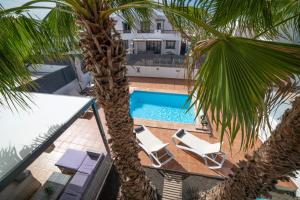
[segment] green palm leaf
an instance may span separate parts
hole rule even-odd
[[[147,6],[142,6],[139,8],[132,6],[134,7],[130,7],[130,6],[126,9],[117,10],[115,13],[123,17],[131,26],[135,27],[141,21],[149,21],[150,17],[152,14],[152,10],[148,9]],[[136,2],[141,2],[145,5],[146,5],[148,1],[147,0],[142,1],[122,0],[111,0],[113,1],[109,1],[111,8],[120,8],[127,5],[133,4]]]
[[[39,29],[39,23],[35,20],[29,17],[22,15],[17,16],[1,16],[0,30],[1,28],[0,37],[2,38],[0,41],[0,74],[0,94],[7,100],[12,101],[22,104],[26,102],[22,99],[23,95],[21,93],[17,93],[17,88],[31,81],[30,77],[30,73],[25,66],[26,63],[35,63],[39,61],[41,55],[44,51],[46,46],[49,46],[49,41],[45,41],[46,34],[43,30]],[[21,89],[25,89],[24,87]],[[0,102],[1,104],[4,102]]]
[[[272,24],[273,13],[272,10],[276,3],[276,1],[263,0],[259,1],[253,0],[242,1],[236,0],[217,0],[211,2],[210,10],[213,10],[214,14],[212,19],[212,23],[215,27],[226,26],[231,23],[236,24],[236,28],[245,33],[248,30],[255,31],[259,31],[271,26]]]
[[[83,16],[89,19],[93,15],[98,16],[99,23],[102,21],[101,17],[107,17],[114,12],[122,14],[128,22],[133,23],[139,19],[149,19],[150,11],[144,3],[148,2],[122,0],[112,1],[108,1],[111,8],[106,9],[108,16],[102,15],[98,15],[98,10],[93,10],[95,1],[65,0],[32,0],[19,7],[0,10],[0,26],[1,30],[0,35],[1,38],[0,43],[0,94],[3,98],[0,102],[1,105],[3,100],[12,103],[17,103],[25,106],[24,92],[28,89],[24,86],[31,82],[31,74],[26,66],[30,64],[42,63],[46,59],[59,58],[66,55],[68,51],[76,49],[79,43],[78,38],[79,30],[75,22],[79,12]],[[49,14],[42,20],[37,20],[32,17],[26,12],[31,9],[50,9]],[[37,6],[36,3],[47,2],[56,3],[57,7],[53,8],[44,6]],[[137,6],[133,5],[137,2]]]
[[[212,114],[212,120],[218,125],[222,125],[221,131],[222,139],[227,130],[230,134],[230,142],[233,142],[240,129],[243,138],[242,145],[246,148],[253,144],[257,136],[256,130],[261,124],[263,116],[267,116],[267,106],[265,102],[265,96],[268,90],[275,84],[281,84],[295,74],[300,74],[300,46],[261,41],[234,37],[229,37],[225,40],[221,40],[215,39],[207,45],[199,44],[195,47],[192,55],[193,61],[190,70],[199,61],[199,57],[205,54],[206,58],[201,68],[196,76],[196,82],[193,93],[198,97],[195,104],[199,104],[198,111],[202,108],[206,113],[209,109]]]
[[[74,14],[69,7],[59,3],[57,3],[56,7],[54,7],[42,21],[42,25],[44,29],[46,29],[49,33],[49,37],[51,37],[53,42],[55,42],[54,46],[56,50],[60,50],[66,52],[70,50],[74,50],[79,47],[78,46],[79,39],[78,38],[78,32],[79,30],[75,23],[76,18]]]
[[[231,36],[238,34],[253,36],[257,33],[267,35],[271,39],[277,37],[279,32],[276,27],[276,23],[284,24],[288,21],[293,22],[277,13],[278,9],[286,10],[285,6],[276,1],[238,1],[234,0],[214,1],[209,0],[192,2],[180,0],[164,1],[166,6],[186,14],[174,12],[166,14],[176,28],[183,29],[185,35],[191,30],[199,30],[192,31],[188,38],[192,45],[187,62],[188,67],[187,74],[189,78],[196,80],[193,93],[197,100],[193,103],[198,105],[198,115],[202,107],[206,112],[211,111],[211,118],[221,130],[222,141],[225,133],[229,135],[230,144],[234,141],[240,130],[242,137],[241,147],[247,148],[253,144],[258,135],[258,128],[263,123],[268,123],[268,115],[272,107],[284,101],[296,84],[295,74],[299,74],[299,46],[282,44],[236,37]],[[205,58],[198,75],[194,76],[194,68],[199,66]],[[191,7],[202,11],[203,16],[194,12]],[[210,14],[205,17],[205,11]]]
[[[300,2],[299,0],[293,1],[295,0],[282,0],[277,3],[275,10],[277,11],[277,12],[273,14],[273,25],[267,29],[257,34],[256,38],[262,35],[267,38],[271,39],[279,36],[291,41],[295,41],[297,36],[299,37],[300,31]],[[276,33],[275,35],[271,33]]]
[[[59,58],[62,54],[66,52],[71,48],[73,49],[75,40],[73,34],[75,25],[71,26],[66,26],[62,23],[74,21],[74,18],[70,18],[70,14],[58,12],[54,9],[50,12],[46,18],[42,21],[33,18],[26,12],[23,14],[19,12],[15,13],[11,11],[9,12],[2,9],[0,12],[0,30],[1,28],[0,37],[1,37],[0,44],[0,93],[3,97],[0,103],[1,105],[6,100],[11,107],[15,103],[26,106],[25,98],[29,97],[23,92],[28,90],[27,86],[31,86],[31,74],[26,66],[44,62],[45,59]],[[57,23],[53,23],[54,20]]]

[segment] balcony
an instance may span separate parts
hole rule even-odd
[[[128,30],[116,30],[122,35],[122,39],[125,40],[132,40],[139,39],[137,40],[147,39],[151,39],[170,40],[181,40],[180,35],[181,34],[177,31],[171,30],[165,30],[147,29],[143,29],[139,28],[141,29],[131,29],[130,31]]]
[[[166,34],[175,34],[179,32],[175,30],[174,30],[161,30],[161,33]]]
[[[137,30],[137,33],[154,33],[156,31],[154,30]]]
[[[116,31],[122,34],[131,33],[131,30],[118,30]]]
[[[127,65],[149,66],[171,67],[184,67],[184,64],[185,56],[177,55],[165,55],[145,54],[129,54],[131,55],[127,55]]]
[[[144,30],[140,29],[141,30],[118,30],[116,31],[122,34],[131,33],[135,32],[138,33],[155,33],[170,34],[175,34],[179,32],[175,30]]]

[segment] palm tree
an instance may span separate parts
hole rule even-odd
[[[24,66],[25,63],[36,63],[41,60],[39,56],[45,55],[51,56],[54,51],[57,54],[56,50],[67,50],[71,48],[76,40],[75,35],[79,35],[80,47],[84,56],[85,68],[93,74],[94,78],[97,98],[104,110],[108,128],[108,133],[111,137],[111,148],[115,165],[120,175],[122,198],[131,200],[152,199],[156,199],[156,191],[150,184],[141,165],[138,156],[138,149],[135,136],[133,133],[133,121],[129,113],[129,91],[128,80],[126,76],[125,57],[125,53],[122,41],[119,34],[115,29],[113,20],[110,15],[117,12],[127,19],[129,23],[133,24],[138,18],[146,19],[151,13],[145,9],[141,8],[135,9],[131,7],[139,7],[148,1],[139,2],[122,0],[113,1],[105,0],[101,1],[91,0],[36,0],[25,4],[21,7],[4,10],[0,13],[1,21],[0,26],[5,30],[2,38],[9,38],[6,40],[1,40],[1,56],[16,56],[19,60],[10,62],[11,58],[1,59],[0,65],[4,72],[0,75],[8,76],[7,81],[0,78],[1,84],[0,93],[9,98],[13,97],[19,103],[23,103],[22,96],[18,97],[15,87],[23,83],[29,81],[29,73]],[[35,6],[39,2],[54,2],[57,6],[52,9],[42,22],[32,19],[29,15],[21,14],[25,9],[46,8],[43,6]],[[80,28],[75,28],[75,20],[77,26]],[[10,45],[8,49],[5,45]]]
[[[300,45],[266,41],[265,39],[275,39],[280,35],[287,35],[290,28],[294,27],[299,35],[300,1],[246,1],[218,0],[196,1],[190,5],[186,2],[180,1],[167,1],[163,3],[172,8],[185,13],[186,18],[178,17],[174,12],[167,15],[174,25],[191,41],[192,45],[188,60],[188,75],[193,76],[192,72],[195,66],[199,66],[200,57],[205,56],[205,60],[195,77],[195,85],[192,92],[198,99],[193,103],[199,105],[198,110],[202,109],[206,112],[210,111],[212,120],[220,129],[222,141],[224,134],[228,134],[230,144],[234,142],[238,133],[242,135],[241,148],[246,149],[254,144],[257,139],[259,128],[268,124],[268,115],[271,109],[284,101],[287,96],[292,92],[297,82],[295,76],[300,74]],[[298,97],[293,104],[293,108],[285,114],[280,125],[274,130],[268,140],[257,150],[251,156],[247,155],[245,160],[239,162],[233,169],[233,174],[223,182],[209,191],[199,194],[199,199],[212,200],[225,200],[254,199],[260,196],[268,196],[268,191],[274,187],[278,180],[284,180],[288,177],[293,177],[300,168],[300,100]]]

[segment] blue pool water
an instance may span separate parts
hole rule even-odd
[[[195,113],[194,109],[190,109],[187,113],[187,111],[190,105],[190,102],[186,103],[188,99],[188,95],[177,94],[165,93],[154,92],[134,91],[130,97],[130,113],[133,118],[139,118],[153,120],[181,123],[186,123],[195,124]]]

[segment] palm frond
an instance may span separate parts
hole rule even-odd
[[[165,14],[167,17],[170,23],[172,24],[173,28],[181,32],[182,36],[190,40],[190,42],[193,38],[197,38],[200,40],[205,39],[209,37],[211,37],[211,33],[206,31],[190,20],[179,15],[175,13],[166,11]],[[177,10],[179,11],[187,14],[198,20],[202,20],[206,23],[209,23],[211,15],[210,14],[207,10],[200,6],[199,5],[200,3],[196,1],[190,6],[191,2],[181,1],[183,0],[172,1],[164,0],[163,3],[164,7],[170,8],[173,10]]]
[[[263,36],[268,39],[279,38],[279,37],[284,38],[292,42],[295,41],[297,36],[299,37],[300,33],[300,1],[286,0],[282,0],[277,4],[276,9],[276,13],[273,14],[273,25],[267,29],[259,33],[254,37],[257,38],[260,36]],[[275,35],[271,33],[276,33]]]
[[[193,1],[175,0],[164,0],[163,3],[168,6],[172,5],[173,8],[180,9],[188,13],[195,18],[203,20],[208,24],[219,31],[224,33],[229,34],[233,33],[241,35],[252,35],[260,32],[273,25],[273,13],[277,4],[276,1],[262,0],[263,1],[250,0],[246,1],[232,0],[197,0]]]
[[[193,92],[197,98],[195,104],[199,104],[198,113],[202,108],[206,112],[211,111],[212,120],[217,124],[217,127],[221,126],[221,133],[222,139],[227,130],[230,136],[230,142],[233,142],[239,130],[242,135],[242,146],[246,148],[252,145],[257,137],[257,129],[264,120],[261,118],[268,116],[268,106],[265,100],[267,92],[275,85],[283,84],[295,74],[300,74],[300,65],[299,61],[300,55],[300,46],[261,41],[235,37],[228,37],[226,40],[214,39],[204,44],[200,43],[194,47],[191,56],[193,60],[190,64],[191,70],[199,61],[200,56],[206,55],[206,59],[201,68],[196,76],[196,83]]]
[[[250,0],[246,1],[230,0],[217,0],[211,2],[209,10],[213,12],[212,23],[215,27],[224,27],[233,26],[236,31],[238,31],[238,34],[251,35],[261,31],[267,28],[272,26],[273,22],[273,8],[275,7],[276,1],[262,0],[263,1]]]
[[[58,24],[66,19],[70,19],[65,16],[59,15],[56,10],[50,12],[44,22],[38,20],[33,18],[27,13],[22,14],[22,9],[16,9],[18,13],[10,12],[1,12],[0,18],[1,18],[0,26],[1,30],[0,37],[1,37],[0,44],[0,54],[1,58],[0,65],[1,72],[0,85],[0,93],[5,101],[14,107],[15,102],[26,107],[26,94],[24,93],[28,88],[25,86],[30,86],[31,80],[31,74],[27,67],[29,64],[33,65],[39,63],[43,63],[46,58],[59,58],[61,54],[66,52],[71,43],[66,39],[69,32],[64,31],[68,28],[63,28],[64,24]],[[54,20],[57,22],[56,26],[50,22]],[[54,15],[61,18],[60,20],[54,19]],[[60,30],[65,32],[59,32],[58,26]],[[1,101],[0,104],[4,104]]]
[[[130,5],[127,9],[123,9],[115,11],[116,14],[118,14],[123,17],[125,21],[129,23],[132,27],[136,27],[138,25],[137,22],[144,21],[149,21],[151,17],[153,14],[153,10],[148,8],[147,7],[148,0],[144,0],[143,2],[145,6],[137,7],[130,7]],[[116,8],[116,9],[120,8],[125,5],[129,5],[134,3],[136,2],[140,2],[142,1],[126,0],[113,0],[109,2],[111,8]]]
[[[39,3],[55,3],[59,5],[60,5],[60,10],[66,12],[71,13],[71,14],[75,12],[71,12],[75,11],[77,13],[79,13],[87,18],[91,18],[91,16],[87,9],[85,8],[84,4],[88,2],[87,1],[73,0],[31,0],[21,6],[20,7],[12,8],[15,11],[20,11],[24,12],[25,10],[23,9],[28,9],[36,7],[39,7],[35,5]],[[64,10],[63,8],[69,8],[69,9]],[[70,9],[73,10],[70,12]],[[42,6],[41,8],[43,8]],[[45,6],[44,8],[46,8]]]
[[[31,81],[30,76],[30,72],[26,69],[25,64],[31,61],[31,62],[35,63],[39,60],[39,56],[32,56],[35,54],[40,56],[43,51],[43,47],[46,42],[44,40],[45,36],[44,32],[38,29],[39,23],[35,20],[22,15],[16,17],[14,16],[1,16],[1,20],[0,27],[1,29],[0,36],[2,39],[0,41],[0,57],[1,55],[0,64],[1,73],[0,84],[0,94],[8,101],[14,101],[21,104],[25,102],[21,93],[17,93],[17,88]],[[4,102],[0,102],[1,104]]]
[[[51,35],[49,35],[52,39],[52,41],[56,43],[54,45],[56,48],[56,50],[62,50],[66,52],[70,50],[74,50],[79,47],[78,46],[79,41],[78,36],[78,32],[79,30],[75,23],[76,19],[76,15],[72,12],[70,8],[62,4],[57,3],[56,7],[54,7],[42,21],[42,24],[44,27]],[[65,12],[68,11],[70,12]]]

